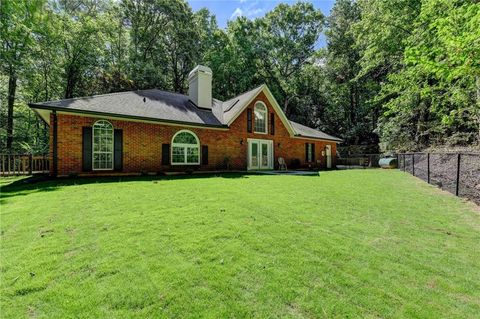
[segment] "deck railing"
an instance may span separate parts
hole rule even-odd
[[[49,172],[49,155],[40,155],[40,156],[29,154],[0,154],[0,176],[28,175],[37,174],[43,174]]]

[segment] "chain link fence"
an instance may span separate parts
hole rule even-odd
[[[336,165],[338,169],[359,168],[379,167],[379,161],[381,157],[381,154],[351,154],[344,156],[338,156],[336,159]]]
[[[403,153],[397,155],[398,167],[402,170],[422,179],[427,182],[435,185],[458,196],[467,198],[480,205],[480,153]]]

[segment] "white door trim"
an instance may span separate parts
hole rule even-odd
[[[332,164],[331,149],[331,145],[327,144],[325,148],[326,152],[325,151],[326,159],[326,164],[327,168],[332,168]]]
[[[274,157],[273,140],[247,138],[247,170],[257,170],[274,169]],[[251,146],[253,143],[257,143],[258,166],[252,167],[251,162]],[[267,145],[268,166],[261,166],[262,160],[262,145]]]

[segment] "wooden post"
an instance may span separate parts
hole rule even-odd
[[[29,175],[32,175],[33,169],[33,156],[30,152],[29,157],[29,165],[28,163],[29,171]]]
[[[406,156],[407,155],[403,154],[403,167],[405,173],[406,171]]]
[[[430,153],[427,153],[427,182],[430,183]]]
[[[53,161],[52,165],[53,165],[52,170],[54,178],[55,177],[57,177],[58,171],[58,155],[57,151],[58,145],[57,146],[58,140],[57,142],[58,136],[58,127],[57,114],[55,110],[53,112]]]
[[[461,153],[457,154],[457,164],[456,181],[456,189],[455,193],[457,197],[459,194],[459,189],[460,173],[460,169]]]
[[[412,175],[415,176],[415,163],[414,159],[415,153],[413,153],[412,156]]]

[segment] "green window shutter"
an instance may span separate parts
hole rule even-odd
[[[120,172],[123,168],[123,131],[120,129],[115,129],[114,132],[114,169]]]
[[[252,109],[248,108],[250,109],[247,109],[247,132],[250,133],[252,132]]]
[[[313,146],[311,146],[312,148],[312,162],[315,162],[315,145],[314,143],[310,144]]]
[[[92,127],[83,127],[82,130],[82,171],[91,171],[92,169]]]
[[[208,165],[208,146],[206,145],[202,145],[201,152],[201,164],[204,165]]]
[[[162,144],[162,165],[169,165],[170,163],[170,144]]]
[[[309,162],[308,153],[309,143],[305,143],[305,162],[307,163]]]
[[[271,113],[270,116],[270,134],[273,135],[275,134],[275,118],[274,113]]]

